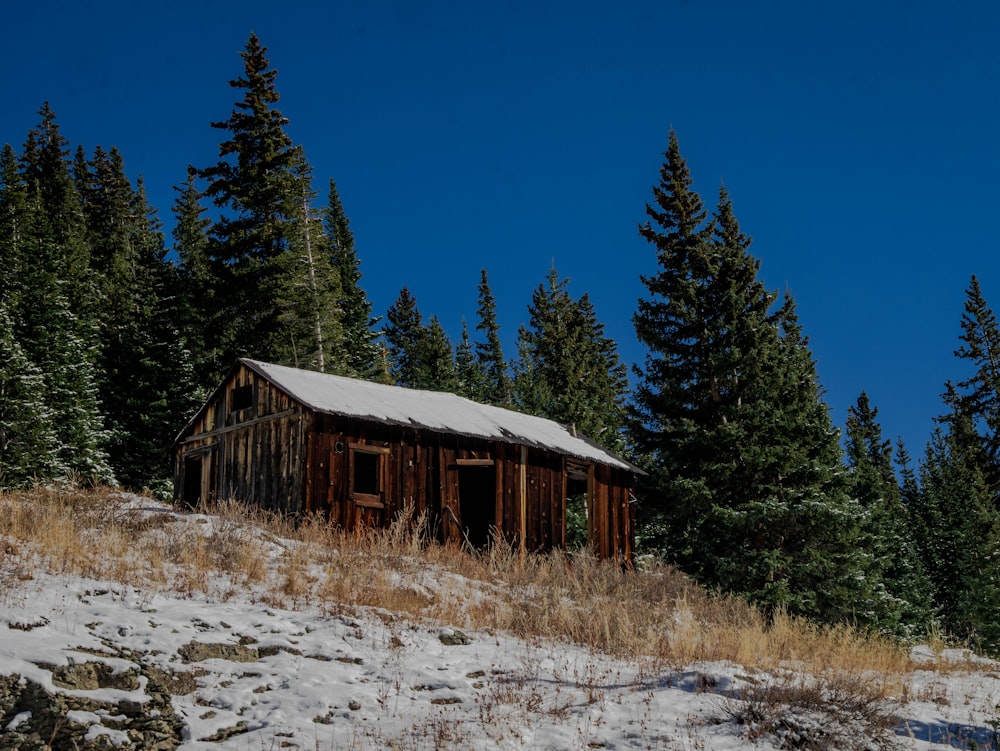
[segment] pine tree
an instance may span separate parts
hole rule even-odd
[[[833,621],[865,619],[869,614],[858,611],[869,595],[857,542],[859,508],[847,496],[842,483],[842,454],[790,294],[779,309],[771,311],[775,298],[758,279],[759,261],[749,254],[750,239],[740,231],[727,191],[721,189],[716,214],[708,222],[673,133],[669,145],[641,235],[655,247],[659,271],[642,279],[650,296],[640,300],[633,320],[639,340],[648,348],[644,368],[639,370],[632,414],[632,439],[650,474],[644,489],[645,539],[708,585],[741,594],[758,604]]]
[[[209,266],[209,247],[208,230],[211,224],[201,203],[202,195],[196,184],[197,171],[189,165],[186,180],[182,185],[173,187],[177,194],[172,210],[176,219],[172,230],[173,250],[177,257],[176,286],[173,293],[177,306],[176,326],[189,354],[199,388],[206,391],[216,385],[223,375],[216,368],[221,359],[218,353],[209,350],[209,344],[212,312],[215,308],[211,272]]]
[[[71,175],[68,141],[61,135],[53,113],[47,104],[40,112],[42,121],[30,131],[22,155],[22,180],[26,188],[26,210],[22,248],[21,288],[26,292],[9,312],[15,322],[15,333],[28,360],[41,370],[56,424],[60,425],[60,462],[82,481],[105,484],[114,480],[104,447],[108,437],[99,407],[96,366],[100,345],[97,311],[101,293],[92,278],[82,200]]]
[[[0,157],[0,304],[5,304],[10,309],[15,309],[23,293],[24,268],[28,260],[24,255],[23,245],[28,212],[26,189],[19,173],[16,153],[10,145],[4,145]]]
[[[862,392],[848,413],[846,437],[846,455],[849,472],[849,491],[859,502],[866,512],[862,528],[861,544],[869,559],[868,578],[873,590],[873,626],[886,633],[905,638],[923,635],[932,617],[932,592],[930,580],[925,576],[919,555],[909,511],[902,501],[902,492],[895,475],[890,442],[883,439],[877,408],[872,406],[866,393]]]
[[[300,195],[299,211],[288,227],[289,250],[274,261],[279,269],[277,276],[279,317],[283,335],[275,344],[274,361],[322,372],[337,371],[343,338],[339,305],[341,290],[339,274],[333,265],[320,219],[314,213],[311,206],[315,197],[311,188],[311,168],[303,160],[297,167],[299,180],[297,188]]]
[[[973,435],[975,431],[967,415],[953,413],[944,419],[929,443],[920,473],[921,492],[916,509],[920,531],[920,549],[924,566],[933,584],[941,622],[947,633],[970,643],[976,649],[994,655],[1000,654],[1000,628],[995,617],[1000,604],[1000,583],[997,579],[1000,551],[1000,518],[995,510],[993,496],[982,470],[983,463]]]
[[[463,318],[461,339],[455,350],[455,367],[457,382],[457,388],[456,393],[472,400],[481,402],[485,401],[485,385],[486,377],[481,365],[474,352],[466,321]]]
[[[1000,327],[984,298],[977,278],[972,276],[961,322],[961,344],[954,354],[973,371],[965,380],[947,383],[943,397],[947,412],[941,417],[921,465],[919,490],[914,502],[923,564],[934,586],[941,623],[948,632],[989,653],[1000,654],[1000,629],[995,618],[1000,602],[1000,416]]]
[[[396,300],[387,312],[383,335],[387,345],[389,365],[389,373],[396,385],[416,388],[421,381],[421,354],[425,331],[422,321],[422,316],[417,308],[416,301],[405,285]]]
[[[256,35],[251,34],[242,56],[245,76],[229,82],[231,87],[244,92],[227,121],[213,122],[212,127],[228,132],[229,138],[219,146],[220,161],[198,172],[208,183],[205,193],[223,212],[212,226],[209,253],[215,308],[209,331],[214,334],[211,350],[219,352],[215,372],[223,372],[237,356],[273,359],[288,342],[279,319],[278,291],[283,257],[289,246],[290,227],[301,213],[301,181],[299,175],[304,156],[284,130],[288,121],[275,106],[280,97],[275,87],[276,76]]]
[[[675,133],[671,131],[658,184],[653,187],[654,203],[646,205],[647,222],[639,227],[639,235],[654,246],[659,270],[655,275],[641,277],[650,295],[639,300],[633,322],[638,340],[647,348],[644,369],[635,368],[637,378],[631,410],[630,430],[633,444],[649,474],[642,493],[646,501],[639,507],[643,520],[641,532],[652,546],[662,548],[669,538],[674,549],[670,555],[677,561],[692,567],[696,563],[692,541],[712,498],[697,469],[701,461],[694,430],[709,421],[695,413],[707,400],[691,392],[705,389],[695,370],[699,363],[695,352],[706,316],[697,307],[706,276],[703,259],[711,231],[704,226],[706,212],[700,197],[692,188],[693,182]]]
[[[500,406],[510,406],[512,401],[512,383],[507,364],[503,354],[499,333],[500,329],[496,315],[496,302],[489,285],[487,273],[483,268],[479,286],[478,319],[476,328],[486,339],[482,342],[476,342],[475,349],[481,369],[485,376],[484,390],[482,394],[483,401]]]
[[[199,393],[191,357],[177,328],[182,304],[174,295],[178,285],[175,268],[167,262],[164,239],[156,213],[149,205],[141,178],[134,189],[125,173],[124,160],[115,147],[106,152],[98,146],[91,161],[84,204],[91,249],[92,266],[101,282],[100,293],[106,309],[103,319],[98,381],[101,405],[109,438],[107,445],[110,461],[120,482],[135,489],[165,483],[171,474],[170,448],[174,436],[197,405]],[[84,175],[78,164],[77,175]]]
[[[87,244],[81,197],[74,183],[68,158],[70,144],[60,131],[55,114],[46,103],[40,111],[41,122],[29,131],[21,157],[22,179],[34,204],[33,209],[43,215],[34,225],[40,243],[34,250],[45,254],[33,258],[33,267],[63,282],[63,292],[82,325],[88,326],[95,320],[98,296],[90,274],[90,250]]]
[[[376,340],[379,333],[374,329],[380,319],[372,316],[372,306],[360,284],[362,276],[352,231],[334,181],[330,180],[328,203],[324,213],[324,223],[333,265],[339,274],[340,284],[340,324],[342,332],[339,348],[334,357],[335,364],[332,372],[372,380],[379,380],[381,373],[381,353]]]
[[[459,386],[452,345],[437,316],[432,316],[426,328],[420,337],[420,343],[418,351],[418,374],[414,387],[428,390],[452,392],[456,392]]]
[[[961,323],[960,347],[954,352],[956,356],[972,365],[974,372],[970,377],[948,388],[946,400],[954,405],[954,410],[968,417],[975,436],[969,435],[981,448],[984,475],[994,493],[1000,493],[1000,325],[991,309],[984,299],[978,279],[974,275],[966,292],[966,300]]]
[[[14,335],[14,326],[2,300],[0,300],[0,489],[21,488],[39,481],[65,480],[70,472],[60,456],[60,443],[55,422],[55,415],[46,402],[46,385],[42,372],[29,361]]]
[[[624,366],[619,363],[616,343],[604,335],[603,325],[599,322],[587,294],[575,301],[568,291],[569,279],[560,279],[556,270],[552,268],[545,282],[534,291],[529,309],[529,324],[519,330],[518,345],[519,356],[515,366],[514,391],[516,404],[524,411],[564,423],[572,423],[579,431],[613,449],[621,448],[621,431],[624,421],[624,398],[627,388]]]

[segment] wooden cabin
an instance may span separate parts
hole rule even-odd
[[[475,402],[453,394],[403,388],[241,359],[175,440],[175,499],[190,506],[230,498],[255,504],[281,514],[321,513],[344,529],[388,526],[404,509],[427,514],[443,540],[484,546],[495,529],[525,552],[565,548],[567,498],[586,495],[589,541],[598,556],[630,563],[633,555],[633,489],[637,468],[566,426],[541,418]]]

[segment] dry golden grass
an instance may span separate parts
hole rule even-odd
[[[0,584],[8,591],[40,566],[52,572],[77,574],[159,592],[167,587],[183,595],[225,599],[240,591],[274,606],[314,605],[332,613],[368,607],[474,630],[502,630],[530,640],[550,638],[586,646],[596,651],[639,661],[655,670],[705,661],[729,660],[750,669],[773,673],[792,666],[816,675],[862,676],[881,693],[891,691],[914,666],[905,651],[890,641],[846,627],[823,627],[780,613],[770,618],[738,599],[709,594],[667,565],[633,572],[586,555],[522,555],[500,540],[477,554],[433,543],[425,519],[405,517],[383,532],[343,533],[315,519],[295,523],[232,503],[220,504],[199,525],[182,513],[129,509],[112,490],[89,491],[46,490],[0,494]]]

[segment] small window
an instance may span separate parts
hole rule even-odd
[[[384,458],[388,453],[388,449],[360,444],[351,444],[351,496],[355,503],[362,506],[377,507],[383,507],[383,470]]]
[[[231,392],[231,411],[234,412],[250,408],[253,404],[253,389],[252,385],[233,388]]]
[[[376,495],[380,493],[379,473],[380,455],[371,453],[355,452],[354,473],[354,489],[357,494]]]

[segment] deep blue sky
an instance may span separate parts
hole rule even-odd
[[[438,2],[427,0],[352,2],[11,2],[3,11],[0,140],[19,148],[48,100],[72,145],[119,147],[132,177],[143,175],[151,201],[169,229],[174,192],[187,166],[214,163],[222,134],[208,124],[227,117],[238,95],[226,82],[243,73],[239,54],[252,30],[268,49],[292,137],[305,148],[323,195],[329,178],[336,180],[356,237],[367,293],[381,315],[407,284],[426,318],[435,313],[455,340],[464,317],[474,325],[480,268],[489,272],[509,357],[533,290],[555,264],[575,296],[587,291],[626,363],[643,361],[629,320],[643,290],[638,275],[656,272],[653,250],[636,235],[673,127],[705,203],[713,206],[724,181],[769,287],[793,291],[837,425],[863,388],[879,408],[886,437],[903,436],[913,456],[921,455],[946,381],[967,375],[953,355],[969,276],[978,274],[988,301],[1000,307],[996,222],[1000,157],[1000,5],[993,1],[688,2]]]

